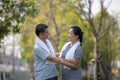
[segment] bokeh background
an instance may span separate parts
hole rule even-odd
[[[56,52],[60,52],[62,47],[64,43],[68,41],[67,36],[69,27],[73,25],[78,25],[82,29],[84,33],[83,44],[83,53],[84,51],[83,57],[81,63],[81,65],[83,73],[83,80],[120,80],[120,25],[120,0],[0,0],[0,80],[35,80],[34,75],[34,57],[33,48],[36,37],[35,33],[35,29],[36,25],[40,23],[44,23],[48,25],[49,27],[49,38],[53,45]],[[59,66],[57,66],[59,74],[59,80],[61,80],[61,71]]]

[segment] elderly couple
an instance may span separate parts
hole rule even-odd
[[[56,57],[53,47],[51,43],[48,39],[48,26],[45,24],[41,23],[36,26],[35,32],[37,37],[34,47],[35,63],[35,80],[58,80],[58,75],[56,67],[56,63],[61,65],[62,69],[62,80],[82,80],[82,74],[81,70],[80,63],[82,56],[83,52],[82,51],[82,41],[83,33],[82,31],[78,26],[74,26],[70,27],[68,34],[69,42],[65,43],[65,44],[62,49],[60,54],[59,57]]]

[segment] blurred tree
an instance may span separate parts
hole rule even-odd
[[[24,61],[27,62],[29,68],[31,73],[32,79],[34,80],[34,66],[33,68],[34,62],[34,58],[33,51],[35,36],[34,29],[36,24],[34,22],[32,17],[27,17],[23,25],[22,26],[20,33],[21,33],[21,42],[20,43],[21,47],[21,51],[22,59],[26,60]]]
[[[104,13],[103,28],[102,27],[101,32],[105,32],[101,35],[100,36],[99,41],[98,45],[99,43],[99,50],[100,52],[103,56],[105,60],[103,61],[109,64],[110,66],[111,64],[111,62],[114,58],[115,60],[116,52],[114,49],[115,47],[114,43],[115,45],[116,40],[118,37],[119,28],[117,22],[116,18],[108,14],[108,11],[107,13],[105,9]],[[97,20],[101,19],[100,18],[100,14],[99,12],[95,18],[94,22],[97,23],[99,22]],[[95,25],[97,25],[96,23]],[[104,47],[103,45],[104,43]],[[109,29],[106,29],[107,28]]]
[[[36,8],[34,4],[34,0],[0,0],[0,42],[1,40],[2,39],[11,32],[15,34],[15,33],[19,33],[22,25],[24,23],[26,15],[27,16],[34,16],[35,11],[36,13]]]
[[[103,44],[100,44],[102,38],[106,38],[105,37],[101,37],[107,33],[109,33],[107,32],[114,28],[115,30],[117,23],[117,22],[115,18],[111,16],[107,13],[107,8],[104,8],[103,3],[105,2],[102,0],[100,0],[101,12],[100,10],[99,16],[98,14],[95,18],[94,15],[92,13],[92,4],[94,0],[81,0],[80,3],[76,4],[75,6],[77,10],[75,13],[79,16],[80,20],[85,21],[87,21],[89,25],[88,30],[89,28],[92,33],[93,38],[94,42],[94,54],[96,69],[96,76],[97,80],[103,80],[100,78],[103,78],[100,72],[101,71],[100,68],[101,64],[100,62],[101,58],[100,55],[102,55],[103,56],[101,53],[103,51],[100,51],[103,47],[102,48]],[[106,69],[102,71],[104,72],[105,79],[110,80],[111,80],[111,71],[108,69],[107,71]],[[109,66],[111,62],[111,57],[109,57],[109,64],[108,62]],[[103,70],[106,67],[105,63],[102,67]],[[106,58],[107,57],[109,56],[104,56]],[[105,35],[108,36],[110,34]],[[106,49],[109,50],[109,48]],[[83,15],[82,17],[80,16]],[[110,56],[112,55],[111,53]],[[106,46],[105,44],[104,46]]]
[[[9,32],[18,33],[20,31],[20,27],[23,22],[24,22],[25,16],[29,16],[28,15],[32,16],[36,9],[35,10],[34,4],[34,0],[28,0],[30,1],[26,0],[0,0],[0,41],[6,34],[7,36]]]

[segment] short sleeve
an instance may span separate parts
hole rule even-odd
[[[78,46],[75,52],[74,57],[76,59],[81,60],[82,58],[83,51],[81,46]]]
[[[44,60],[50,55],[47,51],[42,48],[38,47],[37,47],[35,48],[34,49],[34,54],[38,57]]]

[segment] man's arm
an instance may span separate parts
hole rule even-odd
[[[60,63],[61,62],[60,58],[53,56],[49,55],[46,59],[48,60],[56,63]]]

